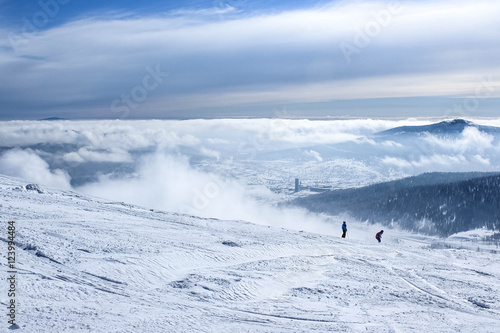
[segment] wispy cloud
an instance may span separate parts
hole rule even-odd
[[[310,156],[319,162],[323,162],[323,158],[321,156],[317,151],[312,150],[309,150],[305,151],[306,155]]]
[[[457,155],[453,156],[447,155],[439,155],[435,154],[428,156],[420,156],[414,160],[408,160],[400,158],[394,157],[386,157],[383,159],[383,163],[403,168],[426,168],[431,167],[436,168],[440,171],[442,167],[447,167],[454,166],[454,169],[460,169],[461,164],[468,163],[470,162],[462,155]]]
[[[70,162],[76,163],[93,162],[112,162],[117,163],[132,162],[132,157],[128,152],[116,149],[111,149],[108,151],[97,151],[90,149],[87,147],[83,147],[74,152],[67,153],[63,156],[63,160]]]
[[[439,147],[453,152],[464,153],[470,151],[480,152],[481,153],[488,149],[494,148],[494,143],[493,145],[494,137],[490,134],[484,133],[473,127],[466,127],[459,137],[452,137],[444,138],[431,135],[428,135],[422,139],[431,145]]]

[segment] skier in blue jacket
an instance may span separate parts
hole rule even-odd
[[[342,228],[343,233],[342,234],[342,238],[345,238],[346,237],[347,229],[346,223],[347,222],[343,221]]]

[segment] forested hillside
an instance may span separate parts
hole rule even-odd
[[[356,189],[340,190],[331,191],[298,199],[291,203],[307,208],[312,211],[333,214],[348,213],[354,218],[365,221],[381,223],[385,225],[398,225],[406,230],[442,236],[446,236],[458,232],[484,227],[496,230],[500,229],[500,174],[468,173],[428,173],[422,175]]]

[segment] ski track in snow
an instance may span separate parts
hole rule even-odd
[[[454,249],[431,249],[428,243],[414,235],[399,233],[400,242],[391,242],[388,235],[380,245],[373,239],[342,239],[338,237],[257,225],[241,221],[224,221],[150,210],[131,205],[82,196],[77,193],[46,189],[43,194],[23,189],[24,183],[0,176],[1,214],[3,223],[12,219],[16,221],[18,284],[18,323],[25,332],[403,332],[497,332],[500,325],[500,266],[496,254]],[[3,283],[2,306],[7,304],[7,283]],[[8,327],[5,317],[1,327]],[[5,259],[1,266],[7,271]]]

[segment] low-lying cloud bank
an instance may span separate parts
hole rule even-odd
[[[115,149],[128,150],[145,148],[154,146],[167,147],[175,147],[180,145],[193,146],[201,144],[224,146],[224,144],[237,144],[247,141],[255,141],[261,145],[281,143],[310,145],[322,143],[334,143],[351,140],[359,136],[367,135],[397,126],[430,124],[429,120],[401,120],[397,121],[370,119],[361,119],[330,121],[313,121],[302,119],[296,120],[277,117],[262,119],[219,119],[207,120],[199,119],[179,121],[175,120],[136,120],[132,121],[122,120],[78,121],[16,121],[0,122],[0,138],[1,146],[25,146],[43,143],[50,144],[76,144],[80,146],[87,146],[93,149]]]

